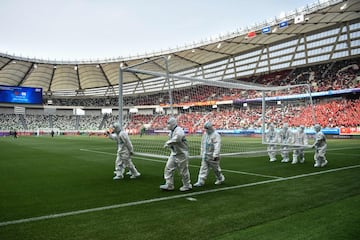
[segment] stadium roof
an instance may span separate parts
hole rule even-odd
[[[108,95],[111,90],[114,94],[118,85],[120,65],[126,67],[140,64],[141,68],[148,71],[165,72],[167,63],[169,74],[183,73],[192,69],[199,69],[220,62],[232,61],[235,57],[258,51],[262,54],[268,53],[270,47],[293,40],[298,40],[303,36],[308,36],[336,28],[342,28],[355,23],[360,23],[360,1],[356,0],[343,1],[339,0],[331,0],[326,2],[322,1],[311,6],[307,6],[302,12],[295,12],[281,19],[277,19],[272,22],[257,26],[214,39],[210,41],[152,54],[128,58],[111,59],[99,61],[53,61],[37,59],[23,58],[0,53],[0,85],[41,87],[45,92],[52,93],[61,92],[65,94],[67,91],[71,95],[76,95],[80,92],[89,92],[95,95]],[[139,85],[144,81],[155,78],[153,76],[131,72],[125,72],[123,82]],[[149,60],[153,60],[146,64],[141,64]],[[276,57],[281,58],[281,54]],[[339,40],[338,36],[335,41]]]

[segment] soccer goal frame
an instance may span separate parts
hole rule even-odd
[[[279,91],[297,87],[303,87],[306,89],[306,93],[300,94],[300,97],[309,98],[312,111],[313,120],[314,124],[316,122],[310,85],[308,84],[301,84],[282,86],[266,86],[233,79],[228,79],[225,81],[216,81],[212,80],[179,75],[180,74],[171,74],[169,71],[169,59],[164,56],[152,59],[133,65],[124,67],[120,64],[119,71],[119,112],[118,120],[123,129],[124,116],[123,109],[123,88],[124,72],[147,75],[165,79],[167,85],[169,97],[169,104],[170,112],[169,116],[174,116],[173,105],[173,99],[170,79],[175,80],[173,79],[188,81],[194,83],[217,87],[225,87],[225,83],[227,88],[232,88],[246,90],[255,90],[261,92],[262,118],[261,130],[262,134],[262,143],[267,145],[265,138],[266,127],[265,116],[265,104],[270,98],[266,96],[266,92],[273,91]],[[164,72],[159,72],[141,69],[141,66],[159,60],[164,62]],[[239,153],[228,153],[220,155],[239,155]],[[153,157],[161,157],[163,156],[153,155]]]

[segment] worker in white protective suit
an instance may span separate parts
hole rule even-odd
[[[170,131],[169,136],[169,140],[165,143],[164,147],[169,148],[171,152],[166,164],[164,171],[165,184],[159,186],[161,190],[166,190],[170,191],[174,190],[174,173],[177,168],[182,179],[183,186],[178,190],[183,191],[188,191],[192,189],[190,174],[188,166],[189,157],[188,146],[185,136],[184,130],[181,127],[177,126],[177,122],[174,117],[170,117],[167,122],[167,127]]]
[[[305,146],[308,145],[308,139],[306,134],[304,130],[305,130],[305,127],[301,125],[294,133],[293,136],[293,141],[292,141],[295,146],[293,147],[295,147],[293,151],[293,157],[292,164],[294,164],[298,163],[298,160],[300,163],[304,163],[305,160],[304,151]]]
[[[277,134],[275,130],[274,124],[271,123],[267,132],[266,133],[266,142],[268,143],[267,150],[270,161],[271,162],[273,162],[277,160],[276,157],[276,152],[277,152],[276,148],[277,138]]]
[[[121,127],[119,123],[114,123],[112,127],[113,128],[113,132],[112,133],[106,132],[109,138],[116,141],[118,147],[117,151],[117,155],[115,163],[115,169],[114,174],[116,175],[112,178],[115,180],[123,179],[124,177],[124,173],[126,168],[128,168],[130,173],[130,178],[133,179],[138,177],[141,175],[136,168],[131,159],[131,155],[133,155],[133,146],[131,141],[127,133],[126,132],[121,130]]]
[[[214,129],[211,122],[207,121],[204,125],[205,132],[202,137],[200,153],[202,158],[201,165],[198,176],[198,180],[193,186],[200,187],[204,185],[208,175],[210,167],[214,172],[216,179],[215,184],[218,185],[222,184],[225,180],[225,178],[221,171],[220,164],[221,135]]]
[[[322,167],[326,166],[328,162],[325,155],[326,155],[327,146],[326,139],[325,135],[321,132],[321,126],[318,124],[317,123],[314,127],[316,133],[315,136],[315,141],[312,147],[315,148],[314,158],[315,162],[314,167]]]
[[[291,132],[288,127],[288,123],[284,123],[282,128],[279,132],[279,136],[280,150],[282,158],[282,162],[286,163],[289,162],[289,145],[288,145],[291,141]]]

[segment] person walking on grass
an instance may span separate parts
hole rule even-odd
[[[208,120],[204,125],[205,132],[202,137],[200,153],[202,158],[201,165],[198,176],[198,180],[193,186],[200,187],[204,185],[210,170],[211,169],[213,170],[216,178],[215,184],[218,185],[222,184],[226,180],[221,170],[220,161],[221,137],[219,133],[214,129],[212,123]]]
[[[169,136],[169,140],[165,143],[164,147],[169,148],[171,152],[166,164],[164,171],[165,184],[159,186],[161,190],[171,191],[174,190],[174,173],[177,168],[182,179],[183,186],[178,190],[183,191],[188,191],[192,189],[189,170],[188,166],[189,158],[188,146],[184,130],[177,125],[177,121],[174,117],[170,117],[167,122],[167,127],[170,131]]]
[[[326,153],[327,147],[326,138],[324,134],[324,133],[321,132],[321,126],[318,124],[317,123],[314,127],[316,133],[315,136],[315,141],[312,147],[315,148],[314,158],[315,162],[314,167],[323,167],[327,165],[328,163],[327,159],[326,158]]]
[[[107,131],[106,134],[109,138],[116,141],[118,147],[117,152],[117,156],[115,162],[115,169],[114,174],[116,175],[112,178],[115,180],[123,179],[124,177],[124,173],[126,168],[128,168],[130,172],[130,178],[133,179],[138,177],[141,175],[136,168],[131,159],[131,157],[133,154],[133,146],[131,141],[128,135],[125,131],[121,130],[121,127],[119,123],[114,123],[112,127],[113,129],[113,133],[111,133]]]

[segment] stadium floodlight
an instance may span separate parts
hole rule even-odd
[[[344,3],[340,8],[340,10],[344,11],[347,7],[347,3]]]

